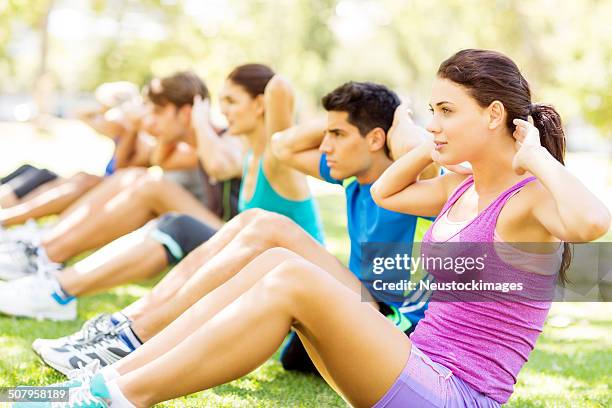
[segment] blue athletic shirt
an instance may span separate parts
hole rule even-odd
[[[364,284],[377,300],[397,309],[415,325],[422,318],[431,294],[417,290],[404,292],[402,301],[381,300],[380,292],[372,292],[371,286],[373,279],[379,277],[372,273],[370,261],[363,261],[362,245],[368,243],[401,243],[404,250],[412,245],[416,238],[418,242],[434,219],[391,211],[378,206],[373,200],[370,192],[371,184],[359,184],[354,177],[346,180],[338,180],[331,177],[329,167],[326,161],[326,153],[320,159],[319,170],[320,176],[327,182],[344,186],[346,198],[348,232],[351,247],[348,267]],[[393,251],[393,245],[388,245],[380,248],[380,252]],[[372,247],[377,251],[377,247],[369,244],[368,249]],[[367,259],[373,259],[370,253]]]

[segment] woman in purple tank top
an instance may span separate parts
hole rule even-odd
[[[611,219],[607,208],[562,166],[565,141],[559,116],[552,107],[532,104],[529,86],[512,60],[493,51],[463,50],[442,63],[433,87],[431,105],[433,116],[426,132],[414,125],[400,106],[386,142],[391,150],[398,145],[412,148],[393,163],[370,189],[378,204],[391,210],[437,218],[425,237],[421,259],[430,259],[437,253],[433,243],[442,243],[466,256],[484,248],[486,261],[478,277],[496,284],[517,281],[531,290],[511,298],[441,300],[439,291],[434,292],[429,308],[410,339],[363,298],[359,281],[351,273],[343,274],[330,267],[324,270],[287,249],[273,248],[256,257],[233,278],[216,288],[138,350],[139,364],[123,375],[105,368],[93,377],[81,376],[86,382],[74,395],[111,403],[113,407],[142,407],[212,387],[243,376],[267,360],[279,348],[291,326],[295,328],[313,362],[325,380],[353,407],[497,407],[509,399],[517,376],[542,329],[551,301],[545,295],[559,274],[564,273],[569,261],[566,243],[590,241],[606,233]],[[417,176],[434,161],[457,171],[423,181]],[[548,243],[553,249],[524,251],[511,244],[521,242]],[[203,324],[186,337],[177,328],[193,319],[195,313]],[[446,283],[447,269],[433,265],[430,272],[438,283]],[[456,165],[469,161],[473,175]],[[482,296],[492,296],[496,291],[483,291]],[[498,244],[492,249],[484,244]]]
[[[430,108],[433,115],[426,132],[414,132],[414,125],[402,107],[397,109],[391,138],[409,138],[414,148],[391,166],[371,189],[376,202],[387,209],[427,216],[439,215],[423,240],[421,257],[426,261],[441,256],[484,256],[483,269],[477,276],[490,283],[520,283],[522,288],[512,295],[498,296],[488,292],[466,295],[461,292],[434,291],[427,313],[410,339],[410,355],[405,367],[394,384],[375,406],[380,407],[420,406],[433,407],[467,407],[497,406],[509,400],[518,374],[534,346],[546,318],[557,278],[563,281],[570,260],[569,243],[594,240],[606,232],[610,223],[610,215],[604,204],[563,166],[565,139],[559,115],[550,105],[532,104],[529,85],[515,64],[507,57],[497,52],[471,49],[461,51],[442,63],[433,86]],[[417,181],[417,174],[433,161],[455,171],[431,180]],[[451,268],[443,268],[438,265],[427,269],[441,285],[464,280]],[[519,243],[544,243],[549,245],[529,245],[527,250],[518,249]],[[459,165],[469,161],[471,170]]]

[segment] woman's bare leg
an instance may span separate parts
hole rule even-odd
[[[76,209],[56,226],[43,241],[43,246],[51,260],[57,262],[62,262],[77,254],[86,250],[99,247],[144,225],[148,220],[171,211],[193,216],[214,228],[220,228],[223,222],[188,192],[179,185],[151,175],[141,178],[133,185],[118,194],[111,199],[103,202],[91,203]]]
[[[167,259],[165,251],[162,245],[139,230],[137,230],[114,241],[72,266],[63,270],[56,275],[58,281],[64,290],[74,296],[88,295],[106,290],[127,283],[154,277],[167,266]]]
[[[124,395],[137,406],[149,406],[155,403],[218,385],[243,376],[264,362],[276,351],[290,328],[295,327],[301,337],[307,340],[309,353],[325,378],[354,406],[371,406],[382,397],[399,375],[409,356],[411,344],[407,337],[370,305],[361,301],[359,288],[349,288],[332,274],[300,258],[281,253],[268,252],[255,260],[235,277],[204,298],[159,335],[114,366],[121,375],[116,381]],[[175,330],[199,312],[206,315],[205,323],[186,337],[176,336]],[[172,337],[175,344],[170,344],[171,348],[160,353],[160,343]],[[181,377],[180,382],[170,380]],[[139,358],[141,364],[134,364]]]
[[[36,188],[32,191],[24,196],[20,198],[16,196],[11,186],[7,184],[0,186],[0,208],[5,209],[18,205],[35,197],[40,194],[44,193],[50,189],[58,186],[65,182],[65,179],[59,177],[54,180],[45,183]]]
[[[172,291],[167,293],[164,299],[160,299],[142,308],[138,314],[129,314],[132,321],[132,328],[142,340],[146,341],[173,321],[193,304],[232,277],[248,263],[267,249],[278,247],[287,248],[327,270],[345,270],[338,260],[295,223],[286,217],[270,212],[263,213],[236,235],[232,240],[205,263],[200,263],[195,273],[191,273],[188,278],[173,286]],[[155,289],[149,294],[153,298],[158,297]]]
[[[88,205],[94,205],[106,202],[119,193],[135,183],[138,180],[148,174],[147,168],[130,168],[120,169],[110,176],[104,178],[97,186],[86,193],[62,212],[60,215],[60,221],[70,216],[73,212],[77,211],[82,207]]]
[[[0,211],[3,211],[16,205],[19,203],[19,198],[15,194],[11,186],[4,184],[6,185],[0,185]]]
[[[4,225],[15,225],[23,223],[30,219],[34,219],[45,216],[60,213],[66,209],[80,197],[101,182],[101,178],[96,176],[81,173],[66,180],[54,181],[45,184],[26,196],[15,206],[0,211],[0,222]],[[54,186],[47,186],[52,183]],[[42,189],[46,191],[38,191]]]
[[[260,210],[249,210],[238,215],[226,224],[206,242],[194,250],[177,265],[146,295],[121,311],[132,320],[136,320],[141,318],[152,310],[175,298],[177,292],[201,266],[207,262],[219,252],[241,232],[246,227],[256,219],[261,216],[264,212]]]
[[[247,265],[237,274],[226,282],[198,301],[146,343],[140,348],[138,354],[133,353],[115,364],[116,369],[121,373],[125,373],[135,369],[165,353],[196,330],[226,306],[245,292],[262,277],[275,266],[284,261],[295,257],[294,253],[283,248],[272,248],[262,253]],[[361,284],[353,274],[339,264],[332,264],[328,272],[350,289],[357,292],[361,291]]]
[[[64,290],[74,296],[79,296],[91,294],[133,281],[154,277],[167,266],[167,257],[162,245],[157,241],[149,237],[149,229],[145,226],[112,242],[74,265],[58,273],[56,277]],[[209,242],[202,245],[195,255],[190,255],[173,269],[170,287],[179,288],[197,268],[218,251],[259,214],[259,211],[248,211],[235,218],[211,238]],[[161,290],[162,295],[154,298],[167,300],[171,298],[172,294],[163,295],[165,285],[158,285],[155,290]],[[146,302],[141,299],[131,306],[134,310],[133,314],[138,315],[139,306]],[[155,308],[154,303],[148,307]]]

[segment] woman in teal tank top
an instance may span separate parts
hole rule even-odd
[[[245,197],[243,186],[245,184],[241,184],[238,206],[239,212],[254,208],[260,208],[279,213],[284,215],[292,219],[319,242],[324,242],[321,223],[315,201],[312,197],[302,200],[292,200],[285,198],[278,194],[270,184],[263,170],[263,161],[259,160],[255,188],[251,197],[248,201]],[[252,153],[248,152],[246,159],[243,174],[247,173],[246,167]]]
[[[236,135],[244,135],[247,142],[249,151],[245,158],[238,206],[240,212],[254,208],[258,208],[278,213],[287,216],[299,225],[319,242],[323,243],[323,232],[317,208],[308,188],[305,175],[292,168],[280,163],[272,153],[269,141],[274,133],[290,127],[292,123],[294,101],[292,88],[285,79],[275,74],[269,67],[259,64],[248,64],[237,67],[228,77],[221,93],[221,109],[227,119],[230,133]]]

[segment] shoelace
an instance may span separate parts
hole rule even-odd
[[[33,257],[36,261],[37,270],[41,271],[49,272],[59,270],[62,268],[62,264],[53,262],[46,258],[46,256],[42,256],[39,252],[39,247],[33,246],[34,253]]]
[[[41,287],[41,280],[46,281],[53,279],[52,272],[60,269],[62,265],[43,260],[40,256],[37,255],[37,250],[35,247],[33,251],[34,255],[28,254],[28,256],[34,256],[35,267],[33,270],[32,274],[15,281],[15,285],[12,286],[12,290],[15,290],[19,293],[36,293],[35,291]],[[32,249],[28,247],[27,251],[32,251]]]
[[[51,262],[45,257],[40,255],[37,247],[33,247],[33,253],[30,259],[33,259],[35,268],[35,272],[39,278],[47,280],[52,278],[52,273],[61,269],[62,265],[58,263]]]
[[[36,248],[30,243],[23,241],[17,241],[13,243],[13,247],[8,251],[9,255],[15,264],[22,264],[26,263],[32,269],[35,265],[33,262],[36,256]]]
[[[99,360],[93,360],[87,364],[83,364],[80,360],[77,364],[79,368],[68,372],[67,376],[69,381],[75,380],[83,384],[87,382],[99,371],[100,365]]]
[[[72,339],[73,341],[88,342],[94,338],[101,333],[107,333],[112,329],[113,325],[111,321],[110,315],[106,314],[101,314],[93,319],[86,322],[80,332],[74,334],[73,336],[78,336]]]
[[[96,351],[96,348],[101,347],[112,344],[111,341],[115,339],[119,336],[121,330],[127,325],[129,325],[129,322],[124,322],[118,326],[114,326],[110,327],[108,331],[96,334],[93,338],[88,340],[88,342],[81,344],[71,346],[78,351],[84,353],[91,351]]]
[[[91,394],[90,386],[89,382],[83,383],[83,384],[83,385],[72,390],[70,394],[68,403],[64,402],[56,402],[52,403],[51,408],[57,408],[80,407],[90,406],[90,405],[98,407],[107,407],[108,405],[98,398]]]
[[[106,314],[102,314],[94,321],[94,325],[97,331],[100,332],[108,332],[114,328],[115,326],[112,321],[110,315]]]

